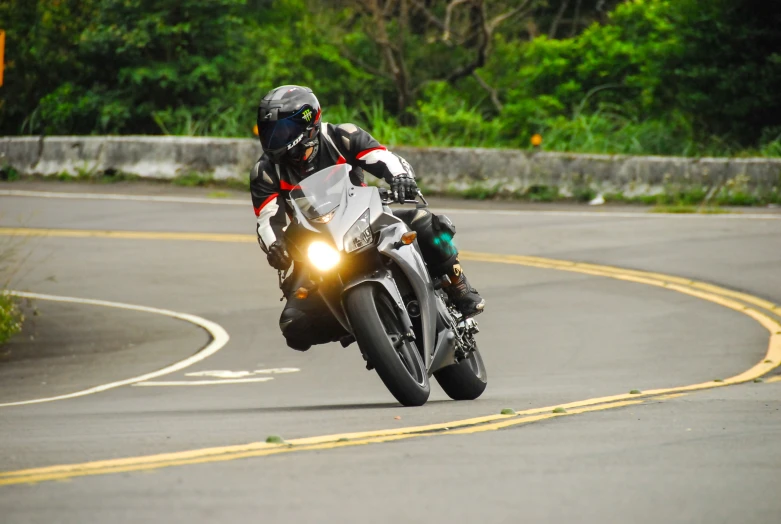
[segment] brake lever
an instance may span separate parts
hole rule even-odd
[[[386,198],[380,200],[383,205],[400,204],[416,204],[418,209],[425,208],[429,207],[429,203],[425,198],[420,190],[418,190],[416,199],[407,199],[400,203],[396,200],[392,198]]]
[[[429,207],[429,203],[428,202],[425,198],[420,190],[418,188],[417,195],[419,201],[417,200],[413,201],[416,203],[416,208],[419,209],[427,208]]]

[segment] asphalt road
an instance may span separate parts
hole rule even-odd
[[[208,192],[142,185],[120,187],[124,194],[157,194],[159,201],[0,196],[0,252],[13,255],[11,287],[21,291],[116,302],[192,314],[219,324],[231,338],[218,352],[176,372],[74,398],[0,407],[0,520],[4,522],[424,522],[709,522],[777,523],[781,514],[781,384],[774,369],[762,381],[734,384],[729,380],[767,358],[769,332],[752,312],[779,323],[779,311],[746,306],[753,297],[781,304],[781,221],[778,216],[646,216],[635,208],[595,213],[559,208],[497,212],[497,206],[449,211],[461,249],[472,253],[463,266],[488,302],[479,340],[489,373],[489,388],[477,402],[451,402],[434,382],[430,402],[421,408],[400,408],[373,372],[367,372],[355,347],[319,346],[303,354],[287,349],[276,325],[281,307],[276,279],[250,237],[222,243],[216,235],[253,233],[251,206],[176,200],[205,197]],[[60,396],[150,373],[197,354],[210,340],[204,329],[157,313],[77,303],[31,300],[24,333],[0,350],[0,405]],[[751,295],[727,297],[596,275],[523,259],[502,258],[492,262],[478,254],[533,256],[656,272],[714,284]],[[551,407],[608,396],[706,383],[716,388],[595,401],[584,413],[574,404],[567,415],[551,416]],[[0,184],[0,190],[107,193],[118,186]],[[123,235],[62,236],[62,230],[145,232],[136,239]],[[497,414],[508,407],[521,413],[516,417],[496,417],[458,429],[456,421]],[[19,229],[60,229],[39,237],[9,236]],[[411,437],[403,428],[441,423],[442,427]],[[296,443],[293,447],[260,444],[271,434]],[[338,435],[324,444],[308,445],[296,438]],[[85,465],[27,473],[8,473],[63,464]],[[153,463],[135,457],[164,454]],[[156,238],[160,232],[183,233],[178,237]],[[350,432],[372,432],[367,440]],[[94,461],[129,459],[102,465]]]

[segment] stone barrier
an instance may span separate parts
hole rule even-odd
[[[726,186],[739,186],[748,192],[766,194],[781,191],[781,158],[698,158],[554,153],[517,150],[473,148],[420,148],[398,147],[393,150],[409,161],[421,182],[428,190],[457,192],[481,187],[496,193],[524,193],[535,187],[556,187],[564,197],[585,189],[600,192],[619,192],[628,197],[660,193],[671,187],[698,187],[715,189]],[[167,179],[191,173],[208,174],[217,179],[244,178],[262,151],[257,140],[184,137],[132,136],[58,136],[54,137],[0,137],[0,167],[9,166],[23,174],[55,175],[70,174],[122,173],[152,178]]]

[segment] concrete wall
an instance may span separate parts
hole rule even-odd
[[[406,158],[427,188],[438,190],[460,190],[477,186],[498,188],[503,192],[524,191],[533,186],[558,186],[564,195],[585,187],[604,192],[621,191],[627,196],[659,193],[668,185],[717,187],[724,184],[745,187],[748,191],[764,193],[781,190],[781,159],[750,158],[746,159],[731,159],[571,154],[471,148],[418,148],[398,147],[393,150]],[[9,165],[24,174],[41,174],[119,172],[154,178],[170,178],[191,172],[210,173],[216,178],[245,177],[262,150],[256,140],[177,137],[124,136],[120,137],[0,137],[0,166]]]
[[[115,137],[69,137],[0,137],[0,164],[10,165],[23,174],[51,175],[65,173],[76,175],[82,173],[121,172],[151,178],[170,178],[190,172],[211,173],[217,178],[239,177],[247,174],[261,152],[258,142],[253,140],[180,137],[127,136]]]

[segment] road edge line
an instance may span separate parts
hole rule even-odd
[[[0,404],[0,408],[42,403],[75,398],[105,391],[123,386],[145,381],[184,369],[213,355],[225,346],[230,338],[226,330],[218,324],[198,316],[164,309],[117,302],[17,291],[12,290],[5,293],[16,297],[57,302],[81,304],[115,308],[161,315],[191,323],[205,330],[211,338],[210,342],[194,354],[187,358],[158,370],[138,376],[93,387],[68,394],[60,395],[51,397],[5,403]]]

